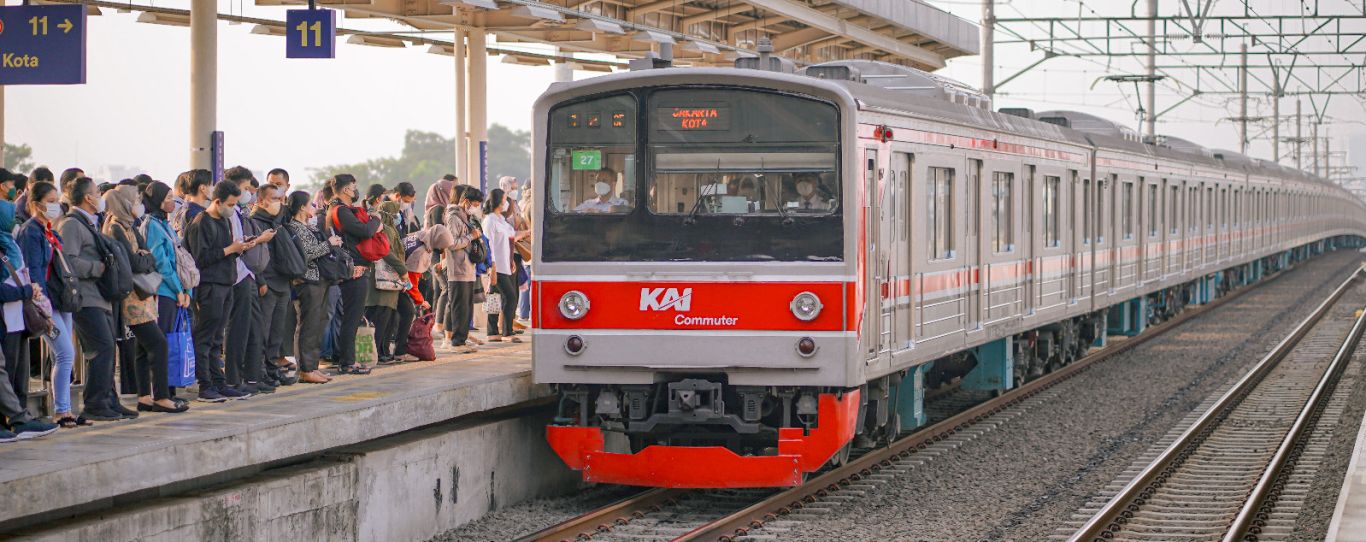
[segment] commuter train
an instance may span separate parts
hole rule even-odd
[[[553,450],[587,481],[661,487],[793,486],[826,463],[846,461],[852,446],[876,445],[925,423],[924,392],[942,384],[1000,392],[1073,361],[1111,334],[1133,334],[1181,309],[1328,249],[1359,245],[1366,230],[1366,205],[1334,184],[1278,165],[1172,138],[1147,141],[1122,126],[1078,112],[991,111],[990,100],[964,85],[914,69],[871,61],[838,61],[801,69],[647,69],[552,85],[534,106],[534,380],[557,388],[560,405],[546,436]]]

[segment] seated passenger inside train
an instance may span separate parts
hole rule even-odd
[[[828,211],[832,209],[833,202],[820,180],[820,175],[813,173],[802,173],[795,176],[796,199],[788,201],[786,205],[790,209],[797,211]]]
[[[617,181],[615,172],[607,167],[595,172],[594,183],[594,189],[595,197],[585,200],[573,209],[577,212],[595,213],[618,212],[629,209],[631,203],[627,198],[613,196],[613,187]]]

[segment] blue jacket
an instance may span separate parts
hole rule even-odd
[[[53,248],[44,234],[45,226],[35,218],[31,218],[19,227],[16,238],[24,258],[24,263],[29,271],[29,275],[35,284],[41,285],[44,294],[51,298],[51,294],[47,287],[48,270],[52,262]],[[52,232],[60,242],[61,238],[54,228]]]
[[[188,289],[184,288],[178,277],[176,243],[175,234],[166,220],[149,214],[144,220],[145,226],[145,239],[148,250],[154,255],[158,272],[163,277],[157,292],[159,296],[175,299],[179,293],[191,293]]]

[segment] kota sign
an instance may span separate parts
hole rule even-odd
[[[334,10],[318,9],[287,10],[286,23],[286,58],[335,58],[336,18]]]
[[[81,5],[0,6],[0,85],[45,84],[82,84],[86,82],[86,7]]]

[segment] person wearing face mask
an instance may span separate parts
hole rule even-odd
[[[101,295],[97,282],[106,270],[97,232],[101,226],[98,214],[105,211],[105,200],[100,198],[94,181],[85,176],[66,183],[66,197],[71,206],[71,211],[57,226],[62,241],[61,250],[65,262],[76,279],[81,296],[81,307],[74,315],[75,330],[87,361],[84,401],[84,416],[96,420],[111,420],[137,417],[137,413],[121,406],[114,388],[114,360],[116,352],[113,305]]]
[[[468,253],[472,244],[480,241],[483,232],[471,218],[484,200],[483,193],[477,188],[466,185],[457,185],[453,187],[444,221],[452,236],[452,242],[445,252],[444,265],[448,296],[444,321],[445,342],[437,347],[462,353],[471,353],[475,351],[469,332],[469,326],[473,313],[473,296],[476,283],[475,266]]]
[[[238,165],[224,172],[225,183],[234,183],[241,193],[236,205],[227,214],[235,236],[255,242],[236,262],[236,281],[233,286],[233,300],[230,306],[225,347],[225,366],[227,383],[244,394],[274,393],[275,387],[264,381],[262,360],[264,330],[258,325],[262,319],[260,301],[261,274],[269,267],[270,253],[268,243],[274,238],[275,230],[262,228],[247,216],[247,206],[254,202],[259,185],[251,172]]]
[[[270,250],[271,260],[258,275],[258,291],[261,320],[257,325],[262,335],[263,356],[261,362],[264,368],[263,382],[269,386],[290,385],[296,380],[286,377],[284,369],[278,363],[285,338],[286,309],[291,295],[290,280],[278,271],[275,255],[282,251],[297,247],[294,239],[283,226],[286,218],[283,213],[280,194],[275,184],[261,185],[257,193],[258,198],[250,217],[258,231],[276,231],[277,235],[264,248]]]
[[[421,229],[421,219],[414,210],[414,206],[417,194],[414,185],[409,182],[401,182],[396,185],[390,199],[399,203],[400,209],[398,224],[398,230],[401,236],[406,236]]]
[[[325,237],[315,225],[316,209],[308,192],[296,191],[290,195],[284,211],[288,216],[287,226],[295,239],[299,240],[308,269],[303,278],[295,282],[297,297],[296,311],[298,315],[294,336],[296,341],[295,349],[300,383],[324,384],[332,379],[318,370],[323,331],[329,324],[330,314],[326,309],[325,302],[329,285],[321,280],[318,260],[331,252],[331,247],[339,247],[343,241],[337,236]]]
[[[370,368],[355,363],[355,344],[356,334],[364,316],[366,296],[370,280],[369,275],[372,264],[362,257],[357,247],[360,242],[372,238],[383,225],[377,216],[368,216],[368,221],[361,221],[354,206],[360,203],[360,193],[355,177],[349,174],[338,174],[333,181],[333,190],[336,197],[328,208],[328,212],[322,220],[321,228],[326,232],[341,237],[343,241],[342,247],[351,255],[354,266],[350,279],[339,282],[341,305],[340,326],[335,337],[334,358],[339,374],[370,375]]]
[[[267,173],[267,183],[276,186],[278,196],[282,201],[290,192],[290,180],[289,173],[285,170],[281,168],[274,168]]]
[[[196,169],[181,173],[176,179],[176,187],[183,199],[173,211],[170,217],[169,222],[175,230],[183,235],[187,225],[196,218],[198,214],[204,211],[209,204],[209,198],[210,188],[213,183],[212,173],[203,169]]]
[[[796,188],[799,198],[795,207],[800,210],[829,210],[829,202],[822,197],[819,190],[819,180],[816,176],[808,174],[803,174],[798,176],[796,183]]]
[[[495,275],[490,288],[490,293],[500,294],[501,304],[499,314],[489,314],[487,336],[489,341],[522,342],[515,334],[513,321],[516,313],[518,291],[516,282],[513,244],[520,236],[505,216],[509,209],[511,203],[501,189],[494,189],[484,207],[484,218],[481,226],[489,241],[490,254],[493,264]]]
[[[148,249],[156,261],[156,268],[162,279],[157,291],[157,324],[163,334],[168,335],[174,331],[175,320],[180,309],[189,309],[191,305],[191,291],[182,284],[179,276],[177,247],[182,246],[180,237],[170,226],[168,216],[175,208],[171,187],[161,181],[152,181],[143,188],[142,203],[146,213],[139,227]],[[186,404],[184,400],[175,397],[175,389],[170,388],[171,400],[182,405]]]
[[[30,278],[41,287],[46,297],[52,300],[52,291],[48,288],[53,275],[61,272],[66,266],[60,260],[63,242],[54,225],[62,216],[59,191],[53,183],[38,182],[29,189],[29,214],[31,218],[20,227],[17,237]],[[74,416],[71,401],[71,387],[75,356],[73,318],[72,313],[58,310],[54,307],[52,318],[56,329],[55,336],[44,336],[44,340],[53,353],[54,361],[52,377],[53,420],[63,427],[72,428],[83,425],[92,425],[83,417]]]
[[[255,240],[244,240],[239,228],[234,227],[230,217],[235,213],[241,192],[236,183],[224,182],[216,185],[209,206],[187,225],[184,236],[186,245],[200,272],[200,284],[194,291],[192,306],[194,310],[193,335],[195,344],[196,368],[200,401],[213,402],[244,398],[246,394],[227,384],[224,363],[224,333],[228,324],[229,309],[233,304],[234,286],[240,282],[238,263],[243,253],[254,246]]]
[[[125,358],[123,363],[133,362],[138,398],[138,411],[174,413],[185,412],[189,407],[172,401],[169,393],[167,360],[168,346],[165,334],[158,325],[158,303],[156,295],[144,295],[135,288],[119,304],[123,323],[131,332],[136,342],[134,359]],[[134,224],[145,215],[145,208],[133,184],[121,184],[103,195],[107,210],[102,232],[115,242],[123,244],[131,262],[144,261],[145,268],[134,265],[134,272],[145,273],[156,269],[155,260]]]
[[[609,183],[599,180],[594,185],[594,189],[596,197],[585,201],[574,209],[578,212],[584,212],[601,213],[610,212],[614,206],[625,204],[624,200],[612,197],[612,189]]]
[[[13,278],[6,267],[0,264],[0,298],[4,298],[5,318],[0,318],[0,347],[3,351],[4,366],[9,378],[9,382],[0,382],[1,385],[9,384],[21,403],[27,404],[29,386],[30,360],[24,333],[26,328],[22,315],[23,299],[41,296],[41,289],[35,285],[26,292],[23,288],[31,283],[28,277],[21,250],[12,234],[15,224],[15,207],[9,200],[0,200],[0,251],[19,275]]]

